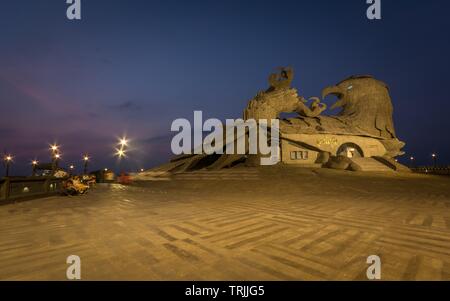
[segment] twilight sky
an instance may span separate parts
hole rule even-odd
[[[31,158],[49,162],[48,144],[54,142],[62,145],[63,166],[74,164],[81,169],[81,155],[86,152],[92,156],[91,168],[119,168],[112,154],[118,136],[125,134],[132,139],[129,157],[121,166],[130,169],[147,168],[166,161],[170,156],[171,122],[178,117],[192,119],[194,110],[203,110],[205,118],[238,118],[250,98],[267,87],[267,77],[276,67],[289,65],[295,67],[296,75],[293,85],[303,97],[319,96],[322,89],[354,74],[371,74],[390,85],[394,108],[394,122],[399,138],[406,142],[407,157],[414,154],[419,164],[431,164],[431,152],[437,152],[440,163],[450,164],[450,101],[447,90],[450,86],[450,19],[448,15],[450,3],[444,0],[382,0],[382,21],[369,21],[366,17],[366,0],[265,1],[259,0],[162,1],[140,0],[82,0],[82,21],[69,21],[66,17],[66,0],[0,0],[0,151],[15,155],[13,173],[22,174],[29,172]]]

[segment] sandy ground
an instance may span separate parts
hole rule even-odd
[[[334,170],[267,167],[254,169],[238,168],[216,172],[200,172],[179,175],[169,180],[138,183],[133,186],[99,185],[84,197],[52,197],[15,204],[0,206],[0,279],[66,279],[66,257],[73,254],[81,257],[81,278],[87,280],[130,279],[165,280],[366,280],[367,258],[370,254],[381,257],[382,280],[450,280],[450,177],[387,173],[383,174],[343,172]]]

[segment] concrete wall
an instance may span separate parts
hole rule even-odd
[[[49,177],[39,177],[6,177],[0,180],[0,205],[6,201],[11,200],[15,200],[25,198],[36,198],[62,192],[62,183],[64,179]]]
[[[333,155],[337,155],[337,152],[340,146],[346,143],[353,143],[359,146],[362,150],[365,157],[382,156],[386,154],[386,150],[379,140],[374,138],[346,135],[313,134],[281,134],[281,137],[294,141],[302,142],[322,151],[330,152]],[[281,138],[282,157],[282,161],[288,164],[310,164],[315,163],[318,155],[318,151],[311,150]],[[308,160],[291,160],[291,153],[294,151],[308,151]]]
[[[307,149],[285,140],[282,140],[281,150],[282,156],[282,162],[286,163],[287,164],[314,164],[316,161],[319,153],[315,151]],[[299,158],[297,155],[297,158],[292,158],[292,153],[295,152],[302,152],[298,155],[304,155]],[[305,154],[307,154],[307,156],[305,159]]]

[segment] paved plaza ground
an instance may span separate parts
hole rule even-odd
[[[382,280],[450,280],[450,178],[424,175],[357,173],[319,169],[269,168],[238,168],[216,172],[201,172],[179,175],[164,181],[152,181],[129,186],[101,184],[82,197],[68,197],[58,196],[0,206],[0,280],[66,280],[66,258],[73,254],[81,257],[81,277],[85,280],[280,280],[366,280],[367,256],[379,255],[382,262]]]

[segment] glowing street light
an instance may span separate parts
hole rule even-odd
[[[84,168],[84,174],[87,174],[87,169],[88,163],[90,159],[88,155],[86,153],[84,156],[83,154]]]
[[[51,153],[56,153],[58,151],[59,147],[57,144],[52,144],[51,146],[50,144],[50,150],[53,152]]]
[[[12,155],[8,154],[9,155],[5,155],[3,161],[4,159],[4,161],[6,168],[6,177],[10,176],[9,175],[9,171],[10,165],[13,159]]]
[[[123,147],[128,146],[128,141],[126,137],[122,137],[124,138],[120,138],[119,143],[119,144],[123,150]]]
[[[126,157],[126,151],[124,149],[120,148],[121,149],[116,149],[116,151],[115,155],[119,157],[119,159],[124,158],[122,157]]]

